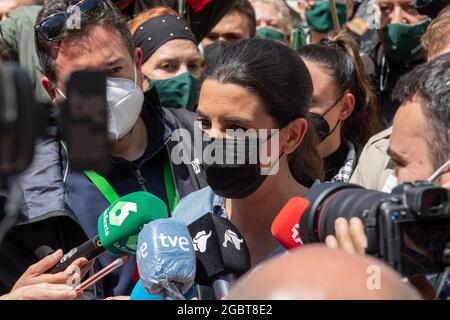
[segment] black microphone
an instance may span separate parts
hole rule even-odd
[[[56,265],[47,271],[47,273],[53,273],[51,274],[57,273],[63,271],[74,261],[79,258],[83,257],[90,261],[95,258],[107,250],[101,244],[98,234],[96,236],[90,239],[84,243],[66,253]]]
[[[192,223],[188,227],[192,240],[196,254],[197,273],[196,274],[196,284],[213,287],[216,299],[220,299],[227,294],[233,282],[240,276],[248,271],[251,267],[251,261],[248,246],[237,228],[228,220],[212,213],[208,213]]]
[[[40,260],[55,252],[56,250],[46,245],[42,245],[35,249],[34,253],[36,257]]]

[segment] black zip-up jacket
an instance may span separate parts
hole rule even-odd
[[[9,292],[15,282],[30,265],[37,262],[50,252],[59,248],[67,252],[96,234],[96,225],[86,225],[86,219],[80,221],[79,216],[85,217],[92,214],[92,221],[97,220],[102,211],[110,205],[91,182],[81,173],[71,172],[67,164],[66,155],[57,136],[40,141],[36,149],[33,162],[29,169],[21,176],[21,183],[25,200],[25,207],[16,226],[11,229],[0,245],[0,295]],[[170,109],[160,107],[156,91],[152,90],[145,93],[145,100],[141,117],[149,130],[149,138],[160,143],[156,152],[144,157],[139,164],[145,175],[145,168],[158,158],[158,154],[166,154],[174,149],[178,142],[169,139],[173,130],[181,128],[193,133],[194,114],[183,109]],[[114,294],[128,295],[134,285],[132,277],[135,262],[134,259],[100,282],[84,295],[84,298],[100,298]],[[120,197],[132,192],[146,190],[133,168],[137,163],[114,159],[111,170],[107,178]],[[179,199],[206,186],[203,176],[190,165],[170,163],[176,194]],[[102,262],[98,261],[91,272],[103,267],[108,259]],[[187,150],[187,141],[183,141],[183,149],[192,154],[193,148]],[[155,123],[161,123],[161,130],[154,130]],[[84,206],[88,212],[79,211]],[[152,180],[147,173],[147,180]],[[72,193],[78,194],[75,198]],[[165,183],[159,178],[161,184]]]

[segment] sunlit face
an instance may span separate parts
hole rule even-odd
[[[202,130],[209,132],[213,129],[225,134],[226,130],[230,129],[234,130],[241,129],[245,130],[250,129],[266,129],[277,128],[271,117],[266,113],[260,100],[257,96],[244,88],[233,84],[225,84],[212,80],[206,80],[201,89],[198,110],[197,108],[198,120],[201,122]]]
[[[135,57],[131,56],[123,41],[119,30],[101,26],[97,26],[92,29],[89,34],[82,37],[72,38],[62,41],[60,47],[53,50],[55,56],[56,82],[57,88],[65,94],[66,90],[65,85],[72,72],[80,70],[96,70],[105,72],[107,76],[111,77],[124,78],[135,81],[135,69],[137,77],[137,84],[140,85],[141,81],[140,65],[141,53],[140,49],[136,49]],[[48,90],[50,96],[58,103],[62,102],[65,98],[53,90]],[[43,86],[48,88],[48,84]]]
[[[378,0],[378,4],[380,8],[381,14],[381,25],[383,26],[387,24],[416,24],[428,18],[426,16],[420,15],[414,7],[411,0]]]
[[[231,11],[231,12],[224,16],[218,24],[214,28],[206,37],[201,43],[206,47],[212,44],[217,41],[222,41],[226,42],[231,43],[244,39],[250,39],[252,35],[252,31],[250,29],[250,24],[247,17],[240,13],[235,11]]]
[[[202,71],[204,63],[203,57],[196,46],[192,41],[184,39],[176,39],[167,42],[155,51],[142,65],[142,71],[145,76],[151,80],[166,80],[187,72],[191,72],[195,76],[199,77]]]
[[[316,63],[305,60],[304,61],[311,75],[313,83],[314,91],[310,111],[322,115],[335,103],[338,98],[338,88],[330,70],[323,66]],[[330,124],[330,126],[337,122],[339,113],[337,108],[332,108],[324,117]]]
[[[276,8],[269,4],[257,1],[251,4],[254,6],[256,16],[257,28],[270,27],[279,31],[285,33],[283,26],[283,21],[282,23],[280,12],[278,12]]]
[[[331,73],[331,71],[324,66],[304,59],[304,61],[311,75],[313,83],[314,91],[311,106],[309,111],[323,116],[328,123],[330,130],[336,129],[326,139],[319,144],[318,148],[319,152],[323,157],[333,153],[335,148],[339,146],[341,131],[341,123],[350,116],[354,109],[354,96],[350,93],[346,92],[342,95],[340,95],[340,91]]]
[[[434,171],[429,147],[425,135],[429,129],[422,108],[418,99],[404,101],[398,110],[394,118],[393,129],[388,153],[392,160],[394,165],[394,173],[400,184],[408,181],[425,180],[429,178]]]
[[[203,84],[200,93],[199,105],[197,110],[198,118],[202,130],[208,133],[213,137],[230,137],[230,130],[243,130],[254,129],[258,134],[260,129],[279,129],[275,122],[266,111],[259,97],[245,88],[234,84],[228,84],[213,80],[206,80]],[[269,140],[278,139],[279,148],[276,148],[276,158],[292,153],[300,144],[303,138],[307,128],[307,120],[300,118],[292,121],[282,129],[276,137],[272,136]],[[261,189],[264,194],[270,191],[271,182],[277,174],[268,177],[264,183],[264,187]],[[279,164],[282,172],[290,169],[288,167],[287,156],[280,158]],[[261,148],[266,148],[267,154],[270,158],[272,155],[272,148],[271,143],[263,144],[262,143]]]

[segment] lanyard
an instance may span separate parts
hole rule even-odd
[[[89,179],[97,188],[107,201],[111,204],[118,200],[120,197],[108,181],[102,176],[94,171],[90,170],[88,171],[84,171],[84,173]],[[165,160],[163,166],[163,171],[166,194],[169,205],[170,212],[172,213],[177,205],[179,200],[176,195],[174,182],[169,162],[168,156]]]

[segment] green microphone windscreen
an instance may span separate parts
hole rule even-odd
[[[136,250],[138,235],[144,225],[152,221],[169,217],[166,204],[159,198],[147,192],[134,192],[123,197],[110,205],[100,216],[98,222],[98,233],[102,246],[108,251],[118,255],[128,254],[135,254]]]

